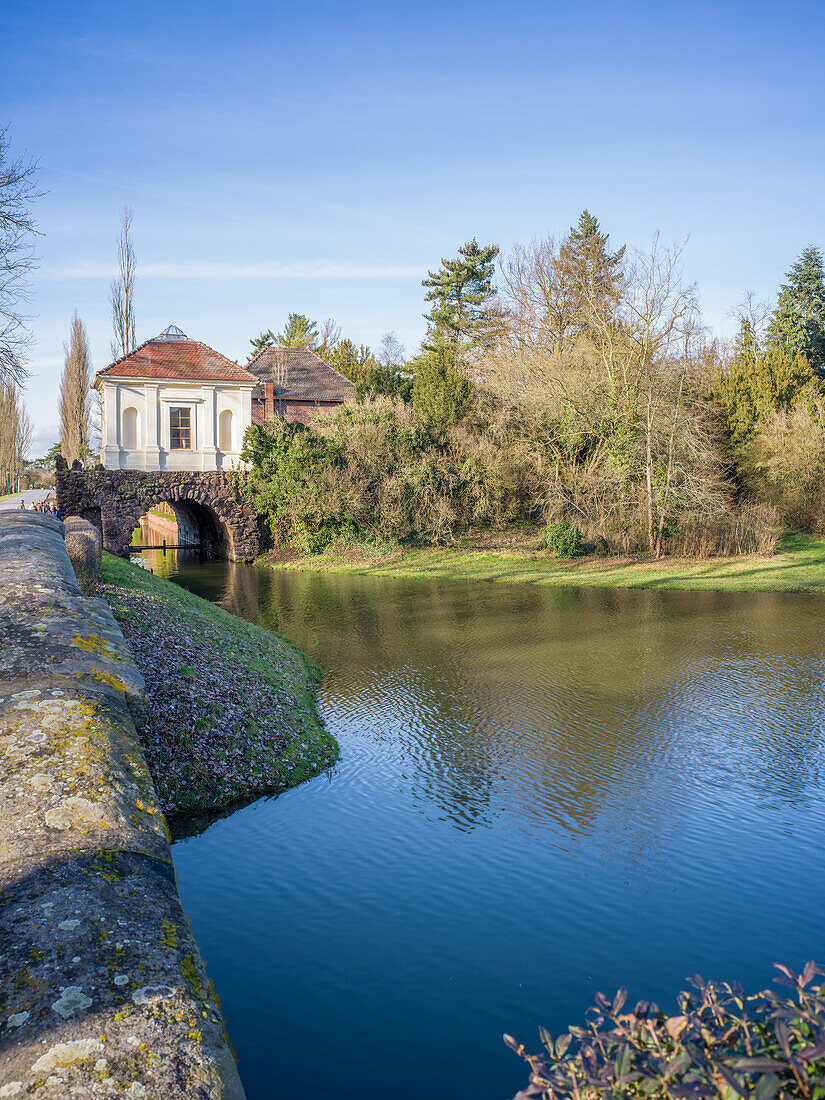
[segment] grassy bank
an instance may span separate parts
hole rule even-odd
[[[139,731],[161,803],[166,814],[194,813],[218,809],[236,801],[286,789],[328,769],[338,756],[337,743],[322,727],[315,708],[315,686],[319,673],[306,657],[280,637],[232,615],[177,586],[110,554],[103,554],[103,589],[147,683],[151,712],[147,726]]]
[[[332,546],[320,555],[300,555],[291,551],[274,552],[261,560],[272,567],[384,576],[408,577],[421,576],[558,585],[737,591],[802,591],[825,592],[825,538],[789,533],[782,540],[776,554],[768,557],[753,555],[704,560],[666,558],[656,561],[641,555],[622,557],[584,557],[560,561],[535,548],[535,537],[515,537],[493,546],[466,544],[451,548],[422,548],[350,546]]]

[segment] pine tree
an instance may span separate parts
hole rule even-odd
[[[818,377],[825,377],[825,275],[822,252],[817,246],[808,246],[787,274],[787,281],[782,287],[768,330],[768,338],[772,345],[781,350],[792,360],[804,353]]]
[[[318,331],[317,324],[311,321],[304,315],[290,313],[285,328],[281,333],[277,334],[276,341],[279,346],[297,348],[306,348],[315,349],[318,339]]]
[[[482,345],[489,339],[495,319],[490,303],[494,293],[492,283],[495,257],[499,254],[499,247],[494,245],[480,247],[474,239],[460,248],[456,260],[443,259],[441,267],[437,272],[430,272],[422,284],[428,291],[425,300],[433,304],[429,314],[425,315],[429,323],[428,338],[425,347],[432,352],[444,343],[451,351],[457,364],[462,363],[472,349]]]
[[[252,349],[248,357],[247,362],[251,361],[258,353],[267,348],[276,346],[276,339],[270,328],[260,334],[257,338],[253,338],[250,342]]]

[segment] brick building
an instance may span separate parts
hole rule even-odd
[[[252,421],[259,424],[276,417],[306,423],[311,416],[331,410],[355,398],[356,388],[353,382],[329,366],[314,352],[307,348],[270,347],[262,350],[246,365],[246,369],[260,381],[252,396]]]

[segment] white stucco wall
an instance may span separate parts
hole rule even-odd
[[[244,433],[251,423],[252,392],[254,384],[184,382],[180,381],[99,379],[102,396],[102,435],[101,462],[107,469],[126,469],[172,471],[228,470],[240,467],[240,454]],[[187,449],[171,449],[170,410],[176,407],[190,409],[191,447]],[[219,449],[219,417],[225,410],[232,413],[231,447],[226,450]],[[136,441],[126,439],[124,432],[124,415],[128,409],[136,409]]]

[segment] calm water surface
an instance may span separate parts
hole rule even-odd
[[[170,555],[155,567],[226,608],[287,636],[325,668],[319,708],[343,750],[336,770],[276,799],[262,799],[177,842],[174,852],[182,896],[224,1007],[249,1100],[286,1096],[505,1100],[527,1081],[523,1066],[500,1042],[504,1030],[535,1046],[540,1022],[556,1032],[580,1018],[597,990],[629,985],[633,994],[669,1004],[690,973],[740,979],[755,990],[770,983],[772,961],[825,960],[825,801],[825,599],[807,596],[660,593],[326,576],[174,560]]]

